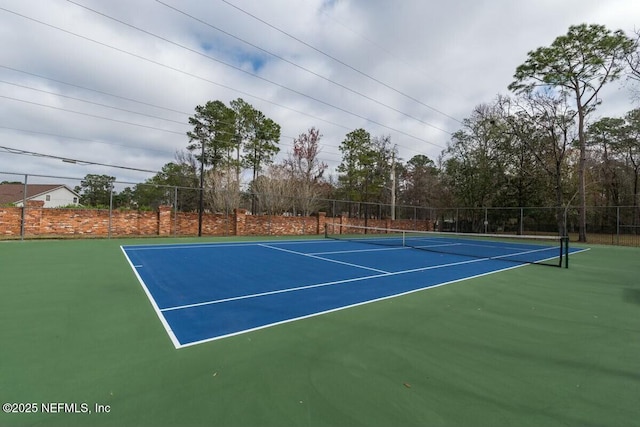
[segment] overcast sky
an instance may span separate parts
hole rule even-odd
[[[526,60],[528,51],[551,44],[556,37],[565,34],[571,24],[594,23],[631,33],[640,26],[640,2],[636,0],[452,0],[440,2],[417,0],[1,0],[0,9],[0,147],[0,172],[78,177],[88,174],[109,174],[121,181],[142,182],[154,174],[95,165],[73,164],[48,157],[8,153],[7,149],[157,172],[187,146],[188,117],[206,101],[243,99],[282,126],[280,159],[290,151],[293,138],[315,126],[323,133],[321,158],[333,169],[340,161],[339,144],[350,131],[362,127],[375,136],[389,135],[405,161],[420,153],[435,160],[475,106],[494,100],[498,94],[507,94],[516,67]],[[609,84],[597,115],[620,115],[636,107],[623,80]],[[30,177],[30,182],[59,183],[60,179]],[[0,180],[23,180],[21,176],[0,173]]]

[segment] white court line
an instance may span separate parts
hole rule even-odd
[[[403,250],[412,249],[409,247],[393,246],[395,247],[390,247],[371,249],[346,250],[337,251],[317,252],[309,253],[309,255],[319,255],[342,254],[350,253],[373,252],[380,251]]]
[[[174,346],[176,349],[181,347],[182,345],[177,338],[169,324],[160,309],[148,288],[132,262],[123,246],[120,247],[127,261],[132,268],[133,271],[148,298],[151,303],[153,308],[161,322]]]
[[[507,258],[531,253],[547,251],[553,250],[554,251],[559,251],[559,247],[543,247],[545,248],[534,249],[517,253],[512,253],[499,256],[493,257],[494,259]],[[556,258],[556,256],[549,258],[550,259]]]
[[[303,240],[284,240],[280,241],[276,240],[264,240],[244,242],[240,242],[220,243],[216,242],[198,243],[185,243],[169,244],[147,245],[124,245],[123,247],[127,250],[132,251],[155,250],[188,249],[194,249],[218,247],[232,247],[259,246],[260,244],[273,243],[288,245],[296,245],[308,243],[318,244],[319,243],[323,243],[327,244],[336,242],[336,240],[322,239],[311,239]]]
[[[162,312],[171,311],[202,306],[247,299],[256,298],[264,296],[284,293],[322,287],[332,286],[340,284],[355,282],[365,280],[398,275],[425,271],[447,267],[486,261],[490,259],[476,259],[470,260],[419,268],[395,272],[387,272],[380,274],[329,282],[296,287],[260,293],[209,301],[172,307],[161,309]]]
[[[340,264],[367,270],[374,271],[381,273],[390,273],[387,271],[373,268],[351,263],[326,258],[311,254],[294,251],[264,244],[259,244],[258,246],[280,251],[297,255],[321,260],[334,263]]]
[[[243,330],[190,342],[176,347],[176,349],[193,346],[204,343],[263,329],[326,314],[356,307],[398,297],[436,288],[443,286],[500,272],[522,267],[527,264],[520,264],[501,269],[495,270],[471,276],[461,278],[441,283],[425,286],[400,293],[377,298],[356,303],[309,314],[259,326]],[[475,260],[470,262],[486,261],[487,259]],[[433,268],[443,267],[441,266],[435,266]],[[389,273],[391,275],[397,273]]]
[[[420,245],[413,245],[408,247],[410,247],[418,249],[426,248],[430,248],[435,247],[433,248],[439,247],[458,246],[463,246],[466,244],[462,243],[442,243],[440,244]]]
[[[426,267],[390,273],[389,272],[358,278],[298,287],[263,293],[210,301],[193,304],[160,309],[147,286],[137,271],[126,251],[133,250],[133,246],[121,246],[122,251],[143,289],[175,348],[178,349],[237,335],[278,325],[337,311],[417,292],[495,273],[524,266],[527,264],[521,264],[476,275],[453,280],[448,282],[418,288],[401,293],[327,310],[256,327],[227,334],[181,344],[164,316],[163,312],[168,311],[220,303],[228,301],[252,298],[273,294],[282,293],[359,281],[382,277],[391,276],[435,269],[458,265],[488,261],[493,258],[484,258]],[[179,247],[166,245],[156,249],[172,249],[200,247],[245,246],[256,245],[257,242],[243,244],[185,244]],[[269,241],[269,243],[287,244],[322,243],[335,243],[335,241],[319,240],[303,240],[299,241]],[[589,250],[588,248],[570,252],[573,254]],[[273,249],[288,251],[279,248],[271,247]],[[293,252],[300,255],[309,255]],[[328,259],[324,261],[334,261]]]
[[[457,265],[471,264],[477,262],[489,261],[519,255],[517,254],[502,255],[489,258],[478,258],[470,260],[454,262],[443,264],[433,265],[429,267],[425,267],[413,268],[409,270],[390,272],[378,270],[333,260],[298,252],[291,251],[266,245],[259,245],[273,249],[296,254],[327,261],[350,265],[380,272],[382,274],[375,274],[371,276],[365,276],[352,279],[339,280],[311,285],[301,286],[273,291],[252,294],[201,302],[196,303],[164,308],[159,311],[170,311],[215,304],[259,297],[316,288],[337,285],[345,283],[357,282],[362,280],[375,279],[382,277],[395,276],[402,274],[416,273],[422,271],[434,270],[439,268],[450,267]],[[519,253],[523,254],[536,251],[527,251]]]
[[[481,258],[444,264],[440,264],[433,266],[423,267],[395,272],[386,272],[379,270],[381,274],[374,275],[342,280],[302,286],[266,292],[222,299],[165,308],[160,310],[163,312],[216,304],[233,301],[260,297],[264,296],[297,291],[359,281],[378,278],[405,274],[431,270],[454,266],[494,260],[514,256],[519,254],[508,254],[489,258]],[[280,248],[270,247],[270,248],[300,255],[309,256],[327,261],[335,262],[334,260],[326,259],[312,255],[285,250]],[[523,266],[528,264],[519,264],[511,268]],[[530,253],[534,251],[527,251],[520,254]]]
[[[321,252],[315,252],[307,254],[309,255],[324,255],[350,253],[369,252],[380,251],[398,250],[417,249],[424,249],[454,246],[471,246],[487,248],[512,249],[522,249],[522,248],[485,245],[479,245],[463,243],[445,243],[439,244],[420,245],[391,247],[385,248],[352,250]],[[559,250],[559,247],[544,247],[516,253],[510,253],[498,256],[490,257],[486,258],[495,259],[505,258],[536,252],[552,250]],[[460,253],[459,256],[469,256],[471,255]],[[366,242],[366,240],[358,240],[355,242]]]
[[[425,286],[400,293],[347,305],[288,319],[226,334],[212,337],[190,342],[176,347],[178,349],[197,345],[247,333],[309,318],[356,307],[385,300],[403,296],[448,285],[497,273],[526,266],[528,264],[518,264],[516,265],[471,276],[461,278],[441,283]],[[579,253],[590,249],[580,249],[574,253]],[[490,259],[478,259],[477,261],[486,261]]]

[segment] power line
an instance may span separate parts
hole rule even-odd
[[[56,82],[109,96],[118,98],[137,103],[186,115],[192,114],[183,112],[133,99],[121,97],[112,93],[101,91],[86,87],[72,84],[33,73],[28,72],[14,68],[0,65],[0,68],[3,68],[33,76],[46,80]],[[145,116],[152,118],[169,121],[180,124],[187,124],[185,123],[163,118],[107,105],[90,101],[53,92],[46,91],[28,86],[0,80],[3,83],[49,94],[75,100],[122,111]],[[62,138],[117,145],[112,143],[59,135],[49,134],[42,132],[0,126],[2,128],[25,132],[35,133]],[[282,134],[281,137],[291,139],[296,138]],[[219,122],[223,124],[231,124],[227,122]],[[158,152],[163,150],[154,150]]]
[[[182,135],[182,133],[167,130],[118,120],[89,114],[47,105],[0,95],[0,97],[16,101],[37,105],[62,111],[75,113],[106,120],[144,127],[167,132],[176,133]],[[36,131],[13,128],[4,126],[0,126],[0,128],[18,131],[44,135],[67,139],[71,139],[115,145],[120,145],[131,149],[132,147],[118,144],[92,140],[73,137],[69,136],[59,135]],[[416,153],[420,154],[423,152],[399,144],[395,144],[398,146]],[[341,154],[324,150],[323,153],[340,156]],[[281,135],[282,138],[297,139],[294,137],[285,135]],[[166,152],[166,151],[150,149],[145,149],[138,147],[133,147],[145,150],[150,150],[162,152]],[[337,146],[326,144],[326,146],[338,148]],[[230,132],[223,131],[221,133],[227,134]],[[329,159],[320,159],[325,160],[329,161]]]
[[[442,148],[442,146],[427,140],[415,136],[398,129],[393,128],[359,114],[330,103],[287,86],[261,76],[224,61],[163,37],[123,21],[82,5],[70,0],[66,0],[69,2],[97,14],[148,35],[188,51],[216,62],[240,72],[271,84],[300,96],[302,96],[324,105],[354,116],[403,135],[418,139],[429,144]],[[413,118],[426,124],[426,122]],[[400,110],[393,109],[401,113]]]
[[[0,79],[0,83],[2,83],[26,89],[60,97],[77,101],[97,106],[116,110],[132,114],[140,115],[146,117],[183,125],[185,125],[188,123],[183,122],[152,115],[147,114],[105,104],[87,100],[62,94],[49,91],[15,83],[10,82]]]
[[[121,146],[128,149],[135,148],[147,151],[154,151],[164,153],[170,153],[167,151],[154,149],[150,148],[134,147],[127,145],[120,144],[74,137],[65,135],[54,134],[43,132],[9,127],[0,125],[0,129],[3,129],[21,132],[49,136],[57,138],[68,139],[104,144]],[[11,148],[9,152],[8,147],[0,147],[8,149],[3,151],[13,154],[24,154],[26,151]],[[34,157],[47,157],[67,160],[71,160],[67,157],[61,157],[41,154],[36,156],[34,152]],[[321,154],[340,156],[340,154],[335,152],[324,150],[324,146],[321,150]],[[84,164],[84,165],[91,164],[100,164],[98,163],[76,160],[71,163]],[[336,160],[332,160],[323,157],[318,159],[333,162]],[[281,136],[285,138],[295,139],[295,138],[288,136]],[[23,153],[18,153],[15,151],[22,151]],[[325,146],[333,147],[330,144]]]
[[[59,138],[90,142],[104,144],[121,146],[127,148],[137,148],[142,150],[153,151],[168,153],[167,151],[149,148],[135,147],[131,147],[130,145],[118,144],[111,142],[106,142],[83,138],[79,138],[66,135],[53,134],[39,131],[29,130],[10,127],[0,125],[0,129],[4,129],[27,133],[37,134]],[[53,95],[72,99],[97,105],[115,109],[135,114],[139,114],[163,120],[163,118],[158,117],[110,106],[56,93],[42,90],[27,86],[0,80],[0,82],[7,84]],[[48,80],[59,82],[61,81],[32,73],[24,73]],[[84,87],[80,88],[111,96],[117,96],[107,92],[100,91],[96,91],[90,88]],[[285,138],[293,140],[297,138],[286,135],[281,135],[281,138]],[[0,67],[10,69],[19,72],[24,71],[0,65]],[[339,155],[338,153],[326,151],[327,154]],[[129,100],[143,104],[150,105],[136,100],[128,99]],[[171,111],[177,111],[158,106],[154,107],[161,108]],[[23,101],[14,97],[13,100],[19,101]],[[177,123],[184,124],[183,122],[172,121]],[[47,106],[49,107],[59,109],[58,107]],[[222,122],[225,125],[230,123]],[[105,117],[106,120],[112,120]],[[225,131],[221,133],[229,133]],[[46,106],[42,104],[37,105]]]
[[[141,55],[131,52],[119,48],[61,28],[34,18],[0,7],[0,10],[13,14],[22,18],[62,32],[116,51],[124,54],[176,72],[231,91],[262,101],[296,113],[302,115],[348,130],[353,129],[347,126],[292,108],[238,89],[177,68],[145,57]],[[413,135],[407,135],[411,137],[428,143],[429,142]]]
[[[365,35],[356,31],[350,26],[342,22],[329,14],[326,10],[326,8],[321,8],[320,11],[325,17],[337,24],[345,30],[355,35],[373,46],[377,49],[395,60],[403,63],[406,67],[422,77],[429,78],[425,70],[410,63],[408,61],[384,46],[380,43]],[[453,118],[451,118],[461,124],[463,123]]]
[[[231,3],[226,0],[220,0],[228,5],[273,29],[302,44],[330,59],[379,84],[415,102],[450,119],[462,124],[460,120],[441,111],[399,90],[364,72],[327,53],[316,47],[296,37],[268,22]]]
[[[170,153],[169,151],[156,149],[152,148],[147,148],[139,147],[111,142],[101,141],[91,139],[81,138],[65,135],[55,134],[39,131],[23,129],[5,126],[0,125],[0,129],[4,129],[24,133],[29,133],[37,135],[42,135],[62,139],[73,140],[94,143],[110,145],[118,146],[123,147],[127,149],[137,149],[147,151],[153,151],[161,153]]]
[[[0,68],[4,68],[16,72],[25,74],[68,86],[73,87],[92,92],[140,104],[180,114],[189,116],[191,113],[184,112],[138,100],[91,88],[55,79],[34,73],[0,64]]]
[[[179,132],[166,129],[159,128],[151,126],[139,124],[111,118],[91,114],[58,107],[48,105],[35,102],[7,96],[1,95],[0,94],[0,98],[2,98],[14,101],[43,107],[65,112],[67,112],[85,116],[129,125],[136,126],[159,131],[175,134],[181,135],[185,135],[185,132]]]
[[[10,154],[23,155],[61,160],[68,163],[78,164],[85,165],[96,165],[128,170],[142,172],[154,173],[155,174],[160,172],[149,170],[109,164],[81,160],[41,153],[33,152],[29,151],[10,147],[0,146],[0,150]]]
[[[17,15],[21,17],[63,32],[117,51],[172,70],[237,92],[243,93],[251,97],[256,98],[288,110],[314,118],[345,129],[352,129],[345,126],[290,108],[239,90],[201,77],[158,62],[124,50],[63,29],[0,7],[1,10]],[[4,98],[16,101],[23,102],[77,114],[81,114],[102,119],[125,123],[130,125],[141,126],[159,130],[171,132],[177,134],[184,135],[183,133],[166,130],[113,119],[100,116],[95,116],[71,110],[67,110],[60,108],[19,99],[2,96]],[[129,98],[119,97],[128,100],[141,103],[159,108],[165,108],[135,100]],[[428,143],[428,141],[422,139],[394,129],[390,129]],[[2,66],[1,67],[15,71],[23,72],[14,68]],[[105,92],[93,90],[110,96],[119,96]],[[94,90],[80,86],[70,84],[72,86],[78,87],[83,89]],[[64,84],[69,84],[59,80],[49,79]],[[378,124],[365,117],[359,116],[366,120]],[[32,73],[26,73],[38,77],[42,77]],[[171,110],[179,113],[186,114],[175,110]],[[419,151],[407,148],[411,150],[419,153]],[[325,153],[337,155],[337,153]]]
[[[173,10],[226,35],[274,57],[295,67],[333,84],[339,87],[362,97],[375,103],[435,129],[451,135],[451,132],[447,131],[432,124],[380,101],[356,90],[333,80],[316,72],[287,59],[266,49],[260,47],[237,36],[221,29],[210,23],[196,17],[184,11],[167,4],[159,0],[154,0],[168,8]],[[77,4],[71,0],[66,1]]]

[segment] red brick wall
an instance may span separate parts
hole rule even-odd
[[[22,208],[10,207],[0,207],[0,238],[2,237],[19,236],[21,232],[21,226]]]
[[[160,207],[158,212],[138,211],[112,211],[110,219],[108,210],[42,208],[43,202],[28,203],[25,220],[25,237],[46,237],[85,236],[89,237],[124,236],[194,236],[198,234],[198,213],[174,213],[171,207]],[[259,216],[247,215],[245,210],[240,209],[230,215],[214,214],[203,214],[202,235],[207,236],[251,235],[310,235],[323,234],[325,222],[365,225],[365,220],[344,217],[326,218],[324,212],[317,216]],[[22,209],[14,207],[0,208],[0,238],[20,237],[21,223]],[[377,220],[369,219],[367,225],[376,227],[406,229],[432,230],[431,222],[408,220]]]
[[[258,216],[248,215],[245,217],[244,232],[245,235],[300,235],[317,234],[318,230],[318,217],[295,216],[280,216],[262,215]]]
[[[233,223],[234,215],[227,216],[223,214],[203,214],[202,231],[202,235],[207,236],[223,236],[234,235],[234,228]],[[198,213],[187,213],[177,212],[177,219],[171,211],[170,220],[170,235],[185,236],[194,236],[198,234]]]

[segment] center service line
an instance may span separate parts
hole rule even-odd
[[[346,262],[331,259],[322,257],[315,255],[294,251],[264,244],[260,244],[259,246],[280,251],[297,255],[302,256],[308,257],[325,261],[335,263],[368,270],[378,272],[378,273],[389,274],[390,272],[378,269],[368,267]]]

